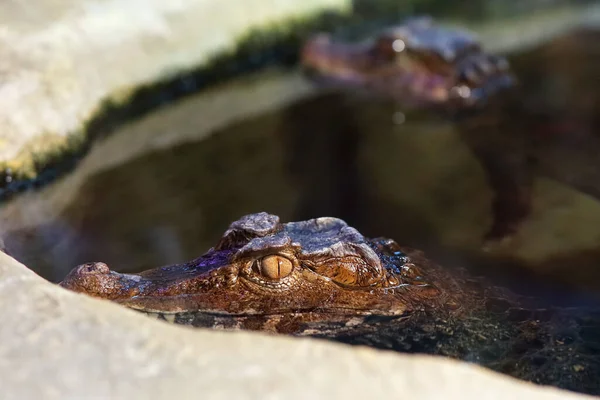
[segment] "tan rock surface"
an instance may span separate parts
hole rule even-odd
[[[349,0],[270,1],[266,0],[189,0],[167,1],[158,0],[108,1],[90,0],[84,1],[61,0],[33,4],[14,2],[0,2],[0,163],[20,171],[31,171],[31,154],[65,146],[65,137],[79,131],[91,117],[98,112],[102,102],[108,99],[124,98],[135,88],[204,64],[217,53],[232,50],[243,35],[253,28],[267,27],[287,19],[300,18],[330,8],[339,10],[348,6]]]
[[[0,252],[0,301],[3,319],[0,329],[0,385],[3,399],[82,399],[86,398],[137,399],[279,399],[304,399],[308,398],[345,399],[380,398],[445,399],[576,399],[585,397],[516,381],[474,366],[434,357],[401,355],[362,348],[358,349],[314,340],[267,336],[244,332],[229,333],[183,328],[152,320],[113,304],[74,294],[46,282],[5,254]]]

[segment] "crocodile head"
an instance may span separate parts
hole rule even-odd
[[[319,34],[305,44],[301,56],[303,64],[319,82],[355,89],[364,89],[387,96],[410,106],[426,108],[469,108],[480,105],[496,93],[515,85],[515,81],[509,70],[509,63],[502,57],[486,54],[474,36],[467,32],[438,26],[429,17],[409,19],[400,25],[386,29],[374,37],[358,43],[335,42],[329,34]]]
[[[123,305],[175,322],[191,323],[190,316],[199,313],[240,317],[284,315],[293,315],[295,319],[324,320],[342,319],[359,315],[401,316],[429,307],[454,307],[457,303],[442,288],[428,280],[428,272],[432,280],[436,270],[415,254],[416,260],[411,259],[394,241],[386,239],[368,240],[342,220],[328,217],[299,222],[281,223],[278,217],[264,212],[246,216],[232,223],[215,247],[199,258],[187,263],[163,267],[136,274],[122,274],[110,270],[106,264],[97,262],[78,266],[60,283],[63,287],[93,296],[112,300]]]

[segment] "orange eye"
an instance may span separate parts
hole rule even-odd
[[[281,279],[289,275],[292,271],[293,266],[292,262],[288,259],[284,257],[277,255],[270,255],[265,257],[264,257],[258,261],[258,272],[264,277],[272,280],[276,280]]]

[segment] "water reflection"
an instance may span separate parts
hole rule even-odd
[[[298,104],[283,111],[282,125],[279,129],[280,136],[284,139],[286,167],[290,179],[299,191],[298,205],[293,215],[294,220],[302,220],[324,215],[336,216],[362,227],[361,219],[367,206],[365,197],[367,184],[359,157],[365,141],[355,108],[348,105],[345,96],[333,93],[317,97]]]

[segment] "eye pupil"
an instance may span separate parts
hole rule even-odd
[[[292,269],[292,262],[288,259],[284,257],[276,255],[272,255],[262,258],[259,262],[259,273],[263,276],[269,279],[275,280],[283,278],[287,276],[291,273]]]

